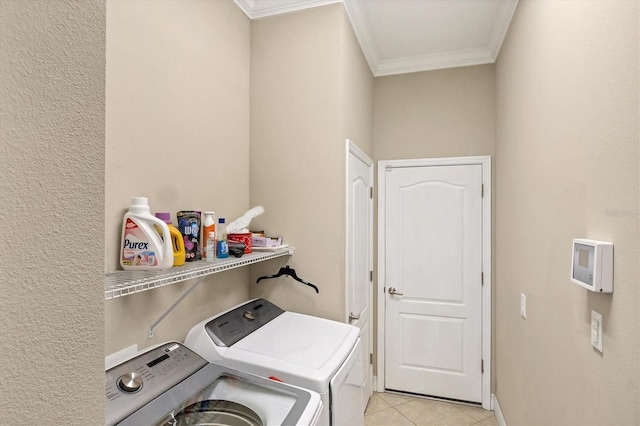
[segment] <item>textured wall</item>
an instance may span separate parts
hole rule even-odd
[[[366,152],[371,153],[371,74],[356,47],[356,40],[347,24],[348,19],[341,5],[336,4],[253,21],[251,43],[251,203],[265,206],[266,214],[255,223],[270,234],[284,236],[286,242],[297,248],[290,262],[300,276],[318,286],[320,293],[289,279],[252,284],[252,296],[266,296],[284,308],[342,321],[345,317],[345,238],[346,138],[350,138]],[[260,265],[253,267],[252,277],[275,272],[286,260]]]
[[[639,122],[639,3],[635,1],[521,1],[498,60],[496,80],[497,92],[497,296],[497,361],[496,394],[507,424],[639,424],[639,252],[638,226]],[[572,239],[581,237],[614,242],[614,293],[597,295],[569,281]],[[597,352],[590,344],[590,323],[591,309],[604,314],[604,353]],[[527,320],[519,316],[520,293],[527,295]]]
[[[103,329],[104,185],[105,1],[4,1],[0,4],[0,201],[5,223],[1,246],[2,264],[0,271],[0,318],[2,341],[0,352],[0,403],[1,423],[86,425],[104,423]]]
[[[249,207],[249,51],[250,21],[232,1],[188,0],[183,1],[163,0],[107,1],[106,140],[106,256],[104,261],[106,270],[119,269],[118,260],[122,221],[132,196],[148,196],[152,212],[169,211],[175,224],[177,210],[215,210],[217,218],[224,217],[229,221],[242,215]],[[139,349],[168,340],[182,341],[191,327],[203,319],[244,301],[249,297],[248,267],[207,277],[155,330],[153,339],[147,339],[148,328],[194,281],[187,282],[126,297],[106,301],[106,355],[136,343]]]

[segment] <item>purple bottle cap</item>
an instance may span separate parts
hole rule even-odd
[[[159,219],[163,220],[165,223],[170,224],[172,223],[170,213],[162,212],[160,212],[155,214],[155,216]]]

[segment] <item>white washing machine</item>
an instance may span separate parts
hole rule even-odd
[[[106,425],[156,425],[232,425],[236,426],[275,425],[315,425],[323,410],[320,396],[316,393],[210,363],[179,343],[169,342],[147,351],[106,371]]]
[[[185,345],[209,361],[314,391],[320,394],[324,408],[319,425],[364,425],[365,392],[362,387],[363,371],[359,329],[350,325],[316,317],[285,311],[265,299],[255,299],[204,321],[192,328],[185,341]]]

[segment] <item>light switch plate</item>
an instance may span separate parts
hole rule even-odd
[[[590,334],[591,338],[591,343],[598,351],[603,352],[603,318],[602,314],[592,310],[591,315],[591,330]]]

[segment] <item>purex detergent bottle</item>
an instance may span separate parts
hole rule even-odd
[[[170,269],[173,264],[173,251],[169,229],[166,223],[152,215],[146,197],[132,197],[132,202],[128,212],[124,215],[122,233],[120,259],[120,264],[124,270],[139,270]]]

